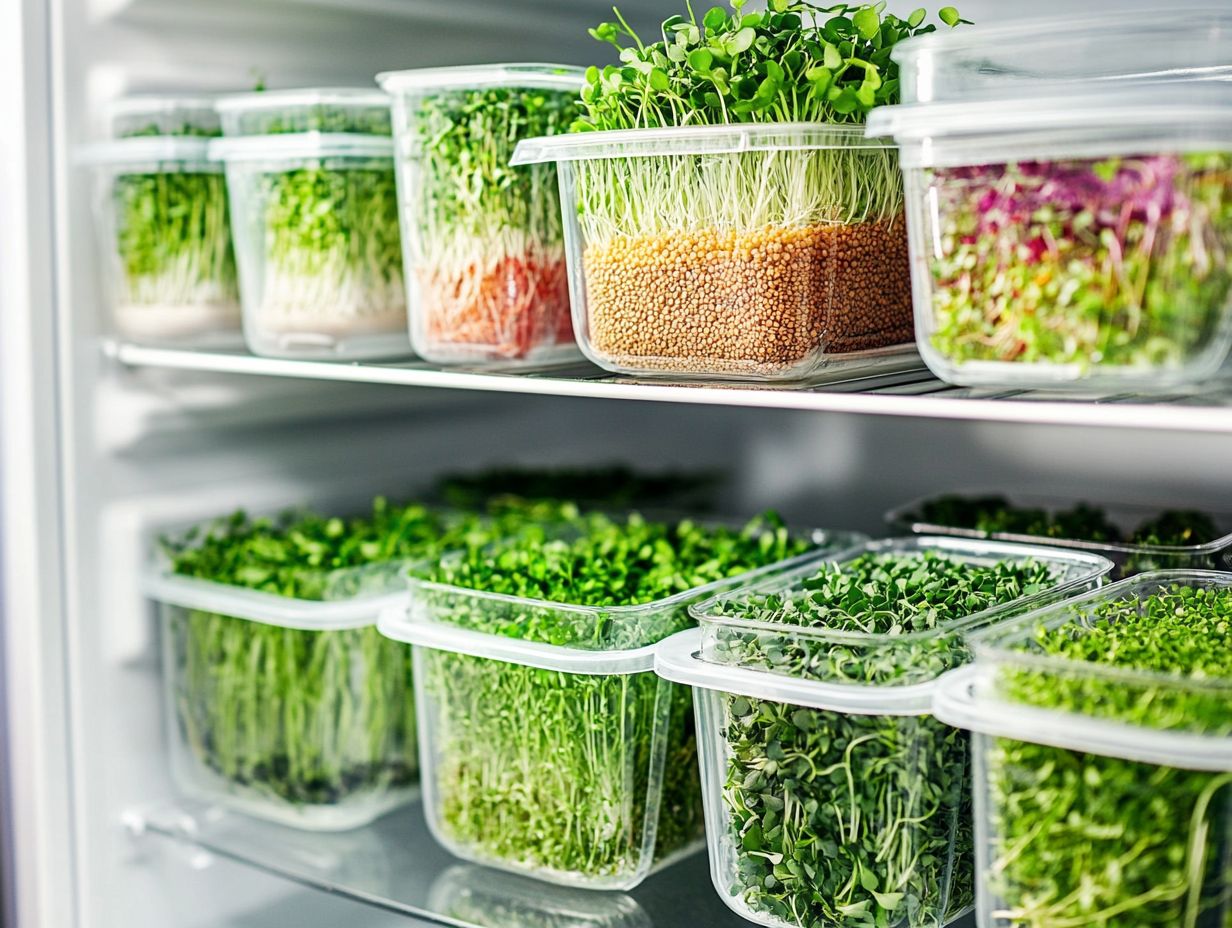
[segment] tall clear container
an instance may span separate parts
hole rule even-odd
[[[1112,390],[1149,390],[1205,381],[1227,360],[1232,335],[1232,83],[1212,82],[1150,86],[1084,85],[1050,96],[882,107],[871,114],[867,131],[897,139],[904,168],[918,347],[925,361],[943,380],[957,384]]]
[[[655,671],[667,679],[693,687],[712,882],[726,904],[745,919],[776,928],[854,928],[876,924],[896,928],[940,928],[971,910],[974,892],[969,753],[967,737],[929,714],[937,677],[969,657],[962,638],[969,632],[1097,586],[1112,564],[1096,556],[1037,547],[923,538],[873,542],[838,555],[817,557],[692,607],[700,626],[660,644]],[[866,555],[912,560],[927,554],[974,566],[1002,563],[1044,565],[1050,580],[1039,589],[1004,595],[992,605],[923,631],[856,632],[749,617],[744,610],[751,603],[779,604],[810,595],[820,569],[838,569]]]
[[[439,363],[491,361],[536,364],[577,357],[571,324],[561,215],[554,164],[509,167],[515,146],[522,138],[566,132],[576,115],[583,73],[579,68],[540,64],[500,64],[389,72],[378,75],[378,82],[392,96],[411,339],[418,355]]]
[[[522,142],[514,158],[514,165],[558,165],[575,335],[585,355],[608,371],[651,376],[795,381],[834,367],[875,364],[900,356],[913,337],[907,242],[902,183],[896,152],[889,142],[866,139],[860,125],[776,124],[599,131]]]
[[[1198,654],[1187,635],[1168,646],[1158,635],[1163,623],[1198,616],[1193,635],[1223,634],[1205,654],[1226,654],[1227,622],[1232,610],[1232,574],[1198,571],[1160,571],[1141,575],[973,637],[974,664],[943,679],[934,696],[934,712],[948,722],[974,732],[979,926],[983,928],[1060,928],[1071,925],[1124,925],[1139,928],[1221,928],[1232,922],[1232,871],[1228,864],[1232,817],[1232,670],[1192,666]],[[1125,647],[1150,653],[1151,669],[1124,663]],[[1068,655],[1056,656],[1048,648],[1063,638]]]

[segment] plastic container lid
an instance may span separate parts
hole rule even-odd
[[[389,96],[379,90],[370,88],[307,88],[269,91],[256,91],[239,94],[231,94],[220,97],[215,104],[218,111],[225,114],[251,112],[276,108],[285,109],[316,106],[341,106],[345,107],[368,106],[390,106]]]
[[[880,150],[894,147],[892,141],[872,137],[861,124],[792,123],[770,124],[740,124],[716,126],[695,126],[592,131],[531,138],[519,142],[510,163],[514,165],[584,160],[673,155],[715,154],[766,151],[801,151],[821,149],[859,149]]]
[[[506,63],[485,65],[441,67],[381,72],[375,78],[383,89],[391,94],[417,91],[493,87],[525,87],[580,92],[584,82],[585,69],[572,66],[542,63]]]
[[[672,682],[756,698],[857,715],[925,715],[931,712],[935,681],[902,686],[879,686],[821,682],[703,660],[700,656],[703,630],[694,628],[678,633],[661,642],[655,649],[654,669],[658,675]]]
[[[899,64],[903,103],[932,103],[993,97],[1030,96],[1082,82],[1129,82],[1202,81],[1232,78],[1232,13],[1225,2],[1177,8],[1117,12],[1116,16],[1083,14],[1024,19],[996,25],[965,26],[910,39],[895,46],[891,57]]]
[[[1058,710],[1028,706],[985,694],[993,668],[970,665],[950,672],[937,681],[931,712],[937,719],[955,727],[987,735],[1168,767],[1217,772],[1232,771],[1232,738],[1176,731],[1162,731],[1111,720],[1099,719]]]
[[[212,140],[209,144],[209,157],[214,160],[227,161],[243,161],[333,157],[363,157],[392,158],[394,150],[393,138],[382,136],[341,133],[299,132],[295,133],[230,137]]]
[[[75,160],[80,164],[98,166],[134,164],[157,162],[205,162],[209,160],[211,139],[203,137],[160,135],[148,135],[125,138],[88,144],[78,149]]]

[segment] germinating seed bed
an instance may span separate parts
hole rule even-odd
[[[688,689],[667,683],[650,672],[603,675],[561,672],[420,647],[429,704],[423,707],[434,742],[434,829],[464,855],[574,882],[633,876],[649,852],[658,860],[700,838],[702,826],[695,737]],[[431,576],[447,588],[428,586],[415,591],[435,621],[501,636],[597,651],[615,651],[646,646],[688,625],[686,608],[680,604],[634,616],[601,610],[652,602],[802,553],[810,546],[774,521],[759,520],[740,530],[646,521],[636,516],[623,521],[592,517],[573,541],[531,534],[510,545],[472,549],[459,558],[445,558]],[[466,597],[466,589],[502,593],[546,604],[515,607]],[[575,617],[546,603],[567,603],[598,607],[598,616]]]
[[[928,716],[857,715],[720,692],[718,712],[726,745],[722,800],[733,856],[729,890],[755,915],[806,928],[834,926],[935,928],[972,905],[974,895],[969,756],[967,735]],[[865,554],[847,563],[829,564],[788,591],[720,599],[713,614],[782,625],[783,634],[722,624],[714,660],[829,683],[897,685],[931,679],[967,659],[960,637],[944,635],[895,647],[892,637],[945,628],[946,624],[1046,589],[1053,579],[1050,567],[1034,561],[973,564],[929,552],[919,555]],[[791,634],[792,627],[890,637],[878,644],[815,641]]]
[[[1232,774],[1194,771],[1000,738],[990,738],[985,762],[991,820],[990,865],[985,877],[999,904],[996,923],[1011,928],[1069,928],[1076,925],[1132,926],[1136,928],[1226,928],[1232,921]],[[1176,585],[1149,596],[1101,603],[1076,623],[1038,630],[1027,648],[1031,653],[1133,670],[1163,672],[1182,680],[1232,680],[1232,591]],[[1124,681],[1011,666],[1000,670],[999,686],[1007,698],[1030,705],[1095,715],[1154,729],[1183,729],[1220,737],[1232,734],[1226,690],[1128,684]]]

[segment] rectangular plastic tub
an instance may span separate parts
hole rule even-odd
[[[1135,87],[1083,87],[1058,96],[885,107],[871,113],[868,132],[895,136],[900,146],[906,186],[917,339],[922,358],[939,377],[953,384],[1101,390],[1154,390],[1206,380],[1225,362],[1232,340],[1232,83],[1211,82]]]
[[[251,351],[259,355],[353,360],[410,355],[391,139],[375,135],[308,132],[220,139],[211,144],[211,156],[225,164],[243,308],[244,337]]]
[[[997,24],[982,24],[920,36],[896,45],[890,55],[898,64],[903,103],[926,103],[1037,95],[1044,91],[1072,92],[1079,85],[1092,82],[1143,83],[1224,80],[1232,76],[1232,14],[1223,2],[1210,2],[1204,5],[1170,8],[1164,17],[1155,9],[1119,9],[1116,15],[1075,10],[1063,17],[1023,18]]]
[[[1091,660],[1045,656],[1036,647],[1039,635],[1060,629],[1078,641],[1089,635],[1101,642],[1112,608],[1121,624],[1149,611],[1148,598],[1187,588],[1232,596],[1232,575],[1210,572],[1162,571],[1139,576],[974,637],[975,664],[947,676],[937,688],[933,709],[940,718],[974,732],[979,925],[983,928],[1053,928],[1082,924],[1132,925],[1136,928],[1220,928],[1232,922],[1232,873],[1228,867],[1232,808],[1232,677],[1186,675],[1187,667],[1166,668],[1168,654],[1162,651],[1157,672],[1102,664],[1103,646],[1090,649]]]
[[[655,671],[671,681],[693,686],[712,882],[726,904],[745,919],[767,926],[935,928],[953,922],[972,908],[974,889],[968,741],[963,734],[929,715],[935,680],[969,656],[962,638],[971,631],[1097,586],[1112,564],[1096,556],[1042,548],[937,538],[880,540],[835,556],[819,556],[697,605],[691,611],[701,625],[659,645]],[[800,594],[823,565],[847,563],[865,554],[913,556],[932,551],[970,564],[1032,560],[1049,566],[1054,585],[927,631],[892,634],[867,634],[748,619],[724,607],[749,600]]]
[[[110,137],[116,139],[150,136],[213,137],[222,134],[220,118],[216,108],[217,97],[213,95],[137,95],[115,99],[105,109]]]
[[[388,96],[373,87],[361,88],[311,88],[252,92],[226,95],[218,100],[217,106],[223,132],[227,137],[312,132],[391,136],[390,103]]]
[[[893,145],[865,138],[860,126],[780,124],[598,131],[521,142],[513,164],[558,164],[575,335],[585,355],[602,367],[620,373],[693,379],[799,380],[834,366],[874,365],[913,341],[911,298],[902,182]]]
[[[1087,503],[1048,497],[1014,494],[964,492],[920,498],[886,512],[885,522],[897,531],[1056,546],[1087,551],[1109,558],[1116,566],[1112,575],[1118,579],[1146,571],[1164,569],[1232,569],[1232,512],[1203,512],[1215,525],[1215,534],[1207,539],[1195,538],[1193,544],[1141,544],[1128,542],[1141,527],[1156,525],[1171,514],[1182,518],[1188,510],[1172,510],[1143,505]],[[992,506],[1000,513],[1003,505],[1012,508],[1022,520],[1051,522],[1058,535],[980,528],[978,518]],[[1077,537],[1076,530],[1079,523],[1101,533],[1116,533],[1099,541]]]
[[[238,344],[241,315],[226,189],[222,169],[208,158],[207,138],[145,133],[88,146],[80,159],[92,171],[95,240],[111,328],[116,335],[138,343],[201,346]],[[147,114],[137,120],[145,127]]]
[[[421,357],[439,363],[491,361],[538,364],[573,358],[578,354],[571,326],[562,225],[555,166],[549,163],[510,168],[509,161],[520,138],[565,132],[576,115],[583,71],[577,68],[538,64],[504,64],[388,72],[377,77],[392,98],[398,157],[398,182],[412,345]]]
[[[589,607],[482,592],[412,577],[409,606],[385,611],[378,624],[383,635],[413,645],[425,813],[430,830],[443,846],[459,858],[565,885],[602,889],[628,889],[640,883],[652,869],[690,851],[701,838],[702,823],[689,695],[653,674],[654,643],[688,624],[688,604],[761,572],[757,571],[639,606]],[[845,547],[862,540],[860,535],[813,533],[817,545]]]
[[[158,604],[162,631],[167,726],[173,780],[184,793],[283,824],[314,830],[340,830],[359,827],[417,795],[418,765],[412,685],[406,650],[378,634],[375,624],[379,610],[406,598],[398,589],[408,564],[400,562],[334,572],[323,579],[323,600],[294,599],[173,574],[156,565],[145,578],[145,593]]]

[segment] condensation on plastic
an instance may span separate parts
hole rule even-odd
[[[378,239],[378,233],[397,234],[396,203],[392,140],[380,136],[307,132],[221,139],[210,144],[211,157],[225,163],[243,310],[244,337],[251,351],[261,356],[356,360],[409,356],[400,245]],[[383,217],[347,215],[350,231],[319,247],[315,240],[291,242],[284,257],[275,259],[267,214],[276,204],[285,214],[288,204],[276,198],[284,184],[301,179],[315,191],[324,184],[328,198],[315,205],[333,210],[346,205],[347,193],[333,190],[354,171],[367,182],[379,180],[379,192],[389,196],[376,205],[387,212]],[[300,196],[294,188],[286,196]]]
[[[868,169],[895,186],[900,178],[892,144],[865,138],[859,125],[771,124],[598,131],[532,139],[520,143],[512,164],[558,163],[574,333],[584,354],[603,368],[620,373],[681,379],[800,380],[828,371],[880,367],[901,362],[913,339],[905,227],[901,215],[852,220],[838,201],[823,206],[844,218],[825,221],[788,217],[787,212],[817,211],[817,204],[786,203],[754,228],[742,228],[743,214],[691,215],[666,189],[653,195],[628,189],[635,168],[666,183],[669,176],[696,178],[699,185],[730,189],[732,184],[762,184],[774,169],[798,180],[813,162],[838,161],[837,172],[868,162]],[[607,188],[629,199],[619,221],[595,211],[587,202],[603,201]],[[675,203],[680,214],[626,222],[629,214],[656,208],[670,211]]]

